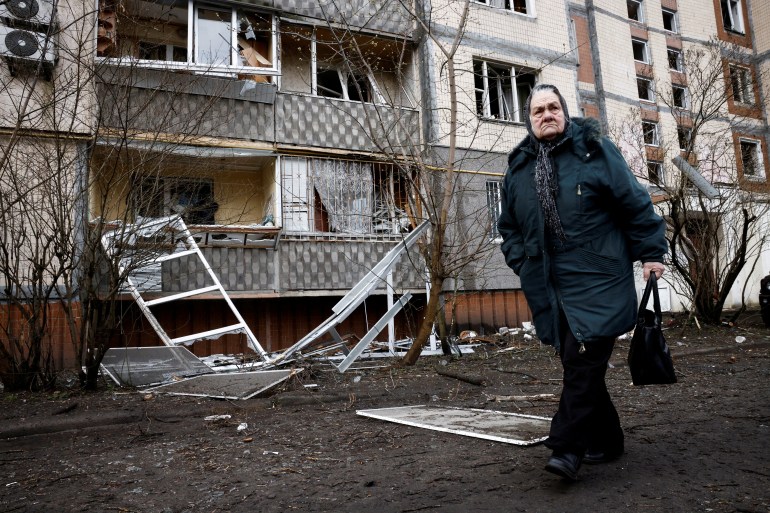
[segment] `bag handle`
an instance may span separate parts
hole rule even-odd
[[[643,294],[638,313],[638,322],[644,318],[644,312],[649,301],[651,291],[653,295],[653,304],[656,326],[660,325],[662,321],[662,316],[656,275],[654,271],[651,271]]]

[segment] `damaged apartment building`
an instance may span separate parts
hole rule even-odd
[[[430,191],[441,189],[441,175],[452,155],[457,184],[449,214],[448,253],[470,253],[462,265],[446,269],[446,318],[451,330],[473,329],[485,334],[530,318],[517,278],[504,264],[495,227],[507,154],[526,134],[522,107],[533,85],[542,82],[558,85],[572,114],[598,117],[605,128],[634,111],[644,152],[635,172],[654,195],[669,155],[661,141],[686,133],[686,115],[679,127],[669,121],[670,108],[654,92],[674,89],[682,110],[687,110],[687,70],[680,69],[682,52],[720,37],[742,47],[741,60],[725,64],[725,82],[738,91],[728,113],[745,117],[730,153],[759,186],[767,182],[767,53],[769,28],[767,5],[755,0],[476,0],[455,2],[253,0],[205,2],[194,0],[100,0],[92,5],[64,0],[9,0],[0,15],[5,33],[3,81],[20,98],[31,91],[22,116],[12,101],[3,109],[3,138],[22,138],[21,148],[54,143],[60,133],[79,144],[66,158],[71,181],[89,193],[80,206],[88,222],[106,229],[179,214],[226,292],[265,351],[287,348],[327,319],[337,301],[398,244],[431,215]],[[390,278],[338,327],[339,334],[360,337],[389,309],[392,295],[412,294],[410,305],[395,317],[395,338],[414,337],[426,299],[426,267],[415,245],[402,255]],[[228,322],[228,307],[206,292],[153,308],[153,315],[175,337],[204,332]],[[143,269],[142,294],[150,301],[206,287],[206,268],[190,256]],[[158,345],[158,337],[127,292],[120,297],[122,324],[113,345]],[[242,333],[196,341],[196,354],[237,353],[245,349]],[[682,300],[665,288],[663,303],[681,309]],[[770,273],[770,255],[763,254],[754,273]],[[79,89],[51,107],[44,102],[73,87]],[[42,48],[36,54],[19,32]]]

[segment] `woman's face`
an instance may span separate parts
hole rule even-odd
[[[558,97],[554,92],[547,90],[543,90],[535,94],[531,100],[530,107],[530,120],[534,135],[540,140],[552,140],[563,132],[565,128],[565,116]]]

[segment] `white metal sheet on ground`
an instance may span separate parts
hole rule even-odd
[[[152,388],[145,390],[160,393],[227,399],[249,399],[274,387],[287,379],[298,371],[291,369],[250,372],[213,374],[194,377],[189,379]]]
[[[488,410],[420,405],[364,410],[358,410],[356,414],[373,418],[427,429],[519,445],[534,445],[547,439],[551,418]]]
[[[213,372],[213,370],[184,347],[157,346],[159,347],[111,348],[107,350],[101,363],[102,370],[120,386],[145,386],[163,383],[169,381]]]

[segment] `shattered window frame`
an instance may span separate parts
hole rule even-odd
[[[257,81],[268,82],[278,74],[277,18],[272,14],[255,9],[215,3],[204,3],[191,0],[163,1],[130,0],[119,6],[115,0],[100,0],[99,33],[97,40],[97,58],[110,63],[168,70],[190,71],[243,78],[242,74]],[[207,58],[203,50],[207,33],[209,42],[221,39],[225,33],[229,39],[212,49],[214,58]]]
[[[524,103],[537,82],[537,77],[534,71],[526,68],[512,65],[500,64],[481,59],[474,59],[473,64],[476,107],[477,115],[482,118],[509,122],[524,123]]]
[[[743,176],[750,179],[759,180],[765,179],[764,158],[761,142],[758,140],[745,138],[741,137],[739,140],[740,154]]]
[[[283,225],[286,232],[367,235],[402,234],[412,229],[408,213],[408,178],[403,175],[408,172],[393,164],[364,161],[307,157],[283,157],[282,162],[282,184]]]
[[[754,86],[752,72],[750,68],[733,64],[729,64],[729,77],[733,100],[746,105],[755,105]]]
[[[215,212],[219,209],[214,194],[214,181],[210,179],[197,179],[169,176],[143,176],[138,179],[136,186],[131,189],[130,199],[132,211],[135,217],[161,217],[175,214],[179,214],[186,223],[192,225],[215,225]]]
[[[488,6],[494,8],[508,11],[520,15],[524,15],[530,17],[535,17],[535,4],[534,0],[472,0],[476,3]]]
[[[743,4],[742,0],[720,0],[720,5],[722,12],[722,16],[723,26],[725,30],[739,34],[745,34],[745,30],[743,22]]]
[[[655,102],[656,97],[652,79],[640,76],[637,76],[637,84],[638,96],[639,100],[647,102]]]
[[[660,185],[664,183],[664,172],[663,163],[660,161],[651,161],[653,160],[647,162],[647,178],[650,183],[654,185]]]
[[[648,121],[642,121],[642,127],[643,141],[645,145],[652,146],[659,146],[659,142],[658,125],[656,122]]]

